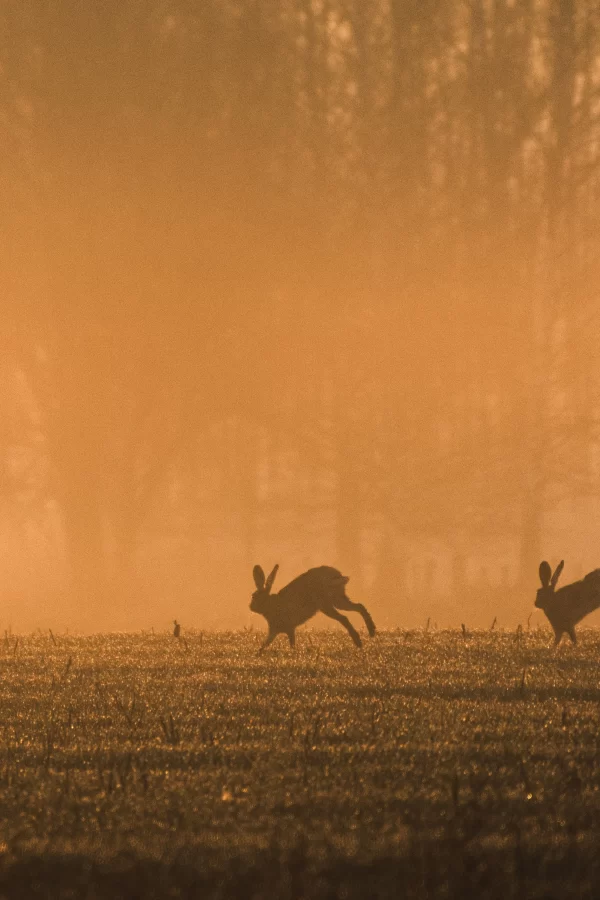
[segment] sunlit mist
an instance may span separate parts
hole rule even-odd
[[[524,625],[544,622],[533,604],[540,560],[565,561],[565,583],[600,565],[600,369],[598,365],[600,8],[583,2],[407,3],[396,0],[281,0],[177,2],[19,0],[0,4],[0,152],[2,298],[0,408],[0,629],[67,628],[86,631],[184,627],[199,629],[251,627],[252,566],[279,567],[281,586],[312,566],[328,565],[348,576],[347,597],[368,607],[379,627]]]

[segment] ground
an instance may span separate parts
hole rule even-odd
[[[44,634],[6,637],[0,649],[0,896],[116,898],[144,897],[263,898],[511,897],[597,897],[600,883],[600,753],[600,633],[581,630],[579,645],[552,649],[550,632],[385,632],[357,651],[344,632],[303,632],[294,653],[281,637],[268,653],[257,655],[262,633],[187,633],[179,642],[169,634],[105,635],[90,637]]]

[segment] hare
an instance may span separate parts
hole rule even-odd
[[[537,592],[535,606],[543,610],[553,628],[555,636],[555,646],[559,644],[563,633],[567,633],[574,645],[577,641],[574,626],[586,616],[600,606],[600,568],[591,572],[582,579],[555,591],[556,584],[564,566],[564,560],[559,563],[553,575],[548,561],[540,563],[539,574],[542,586]]]
[[[362,647],[361,638],[351,623],[339,610],[351,610],[361,613],[371,638],[375,633],[375,624],[363,604],[353,602],[345,595],[345,586],[349,579],[334,568],[327,566],[312,568],[296,578],[275,594],[270,593],[279,567],[277,564],[266,579],[262,567],[255,565],[253,571],[253,577],[257,590],[253,593],[250,605],[250,610],[266,617],[269,628],[267,637],[259,652],[269,646],[279,634],[287,634],[291,647],[295,647],[295,629],[310,619],[319,611],[341,623],[347,630],[356,646]]]

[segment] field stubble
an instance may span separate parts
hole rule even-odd
[[[443,897],[594,897],[600,880],[600,753],[600,634],[582,631],[580,645],[551,649],[549,632],[384,632],[357,651],[344,633],[304,631],[294,653],[282,641],[259,657],[259,633],[187,633],[184,640],[154,634],[6,636],[0,648],[0,896],[141,897],[183,896],[268,898]]]

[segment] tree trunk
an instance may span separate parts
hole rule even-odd
[[[520,589],[527,591],[533,590],[535,586],[539,586],[538,575],[538,570],[542,557],[542,535],[543,513],[542,502],[538,493],[532,492],[525,499],[522,524],[519,573],[518,583]]]
[[[67,557],[71,574],[70,609],[78,624],[91,624],[94,628],[99,610],[106,610],[107,588],[108,588],[104,526],[96,487],[83,477],[84,473],[77,473],[62,492],[61,503],[62,520]]]
[[[395,545],[393,531],[391,524],[384,520],[378,550],[377,570],[372,590],[373,599],[380,609],[384,610],[390,617],[392,624],[397,624],[406,613],[407,599],[406,560],[398,557]]]
[[[338,419],[337,443],[335,529],[336,556],[340,569],[347,575],[352,574],[353,582],[362,590],[361,516],[360,487],[355,469],[355,463],[352,457],[352,447],[350,435]]]

